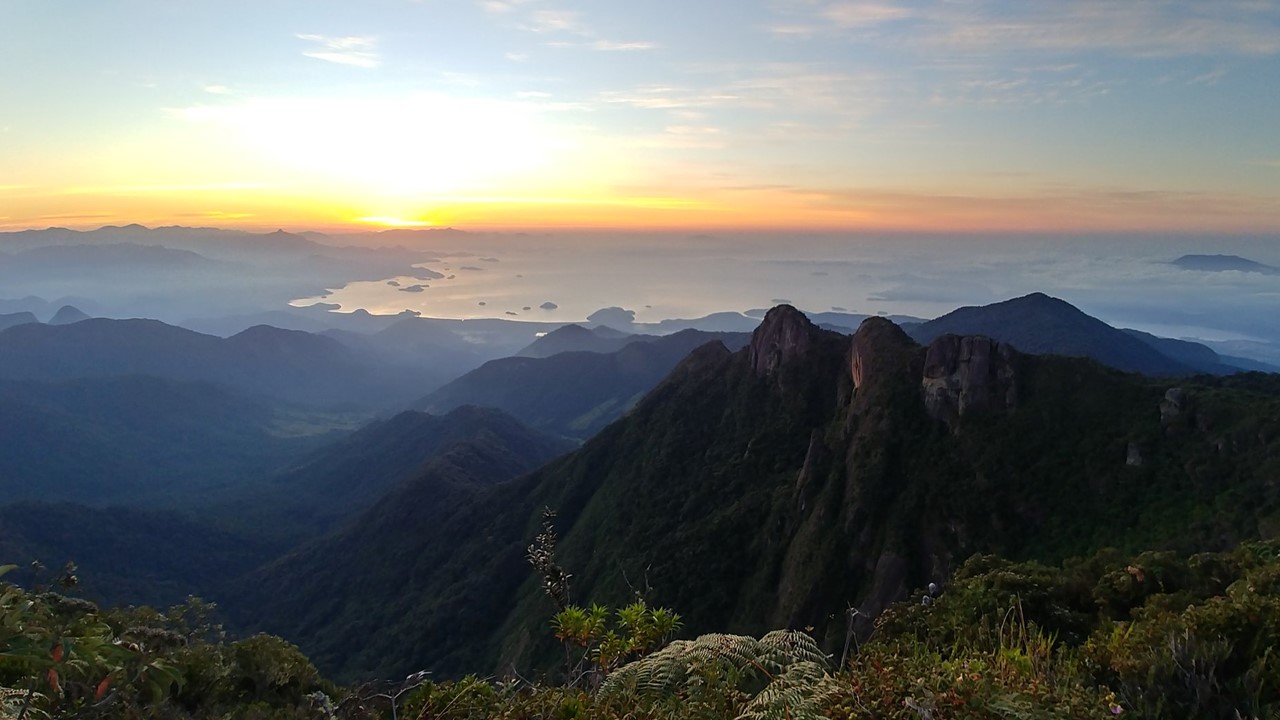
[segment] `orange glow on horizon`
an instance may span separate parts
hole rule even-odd
[[[654,193],[620,196],[563,193],[551,196],[479,196],[382,199],[348,196],[333,200],[330,195],[243,190],[88,194],[77,196],[77,212],[69,212],[65,193],[23,191],[0,194],[5,203],[0,229],[13,230],[58,226],[85,229],[124,224],[218,226],[248,230],[297,229],[348,233],[379,228],[457,227],[479,230],[596,229],[672,231],[737,230],[972,232],[1280,232],[1280,217],[1266,198],[1196,195],[1127,195],[1123,193],[1085,193],[1015,197],[911,192],[877,189],[832,192],[767,189],[730,190],[706,189],[661,195]]]

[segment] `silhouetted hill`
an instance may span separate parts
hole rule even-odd
[[[325,333],[366,357],[380,362],[415,368],[431,373],[436,382],[420,386],[414,396],[418,397],[491,360],[511,356],[536,340],[539,334],[560,328],[560,323],[539,323],[492,319],[457,320],[413,317],[404,317],[371,334],[330,331]]]
[[[1267,274],[1280,274],[1280,269],[1238,256],[1218,254],[1216,255],[1184,255],[1171,263],[1181,269],[1208,272],[1251,272]]]
[[[980,307],[964,307],[910,329],[910,334],[916,341],[926,344],[945,334],[986,336],[1011,345],[1024,353],[1087,357],[1117,369],[1153,376],[1180,376],[1194,373],[1194,368],[1166,356],[1143,341],[1086,314],[1064,301],[1039,293]]]
[[[518,357],[543,358],[565,352],[584,352],[607,353],[616,352],[632,342],[651,339],[651,336],[639,336],[612,331],[606,326],[602,326],[605,332],[601,332],[597,329],[570,324],[548,333],[515,354]]]
[[[571,454],[529,475],[448,504],[398,497],[374,508],[346,531],[254,575],[238,596],[267,629],[283,633],[340,676],[391,676],[422,668],[448,674],[556,661],[548,620],[554,610],[523,558],[545,506],[559,511],[557,561],[571,573],[574,602],[617,604],[633,598],[632,585],[652,584],[649,601],[681,612],[689,635],[710,631],[758,634],[768,628],[810,626],[828,649],[844,641],[846,608],[852,605],[868,615],[930,581],[945,581],[957,564],[976,550],[1047,561],[1087,553],[1099,547],[1207,549],[1278,531],[1280,520],[1272,438],[1280,436],[1280,378],[1251,374],[1172,386],[1075,358],[1024,355],[986,338],[944,336],[921,348],[888,320],[868,319],[851,338],[820,330],[790,307],[772,310],[746,348],[734,354],[717,342],[698,348],[628,414]]]
[[[56,312],[48,322],[49,325],[67,325],[90,319],[90,316],[72,305],[64,305]]]
[[[94,230],[82,231],[58,228],[0,233],[0,247],[34,253],[32,257],[43,257],[42,253],[50,253],[64,260],[74,257],[118,257],[120,253],[133,253],[137,258],[147,261],[162,260],[173,263],[207,262],[209,258],[237,261],[246,257],[265,256],[299,256],[319,252],[325,248],[301,235],[279,231],[272,233],[259,233],[213,228],[168,227],[150,228],[137,224],[123,226],[105,226]]]
[[[347,406],[357,408],[380,408],[402,403],[405,396],[431,384],[431,369],[392,368],[355,355],[339,342],[322,336],[261,326],[227,339],[204,335],[152,320],[114,320],[97,318],[60,326],[22,325],[0,331],[0,378],[15,379],[58,380],[129,375],[146,375],[179,380],[213,382],[245,392],[312,406]]]
[[[48,274],[77,275],[127,270],[134,274],[153,272],[225,271],[234,269],[237,264],[212,260],[192,251],[152,245],[123,242],[124,243],[55,245],[30,248],[9,257],[0,266],[0,279],[21,279],[25,276]]]
[[[641,396],[655,385],[693,349],[708,342],[719,341],[735,348],[742,347],[749,337],[744,334],[703,332],[695,330],[687,330],[668,336],[635,338],[615,353],[565,352],[544,358],[514,357],[491,361],[439,389],[417,403],[416,407],[432,412],[442,412],[464,405],[495,407],[508,412],[530,427],[578,439],[588,438],[630,409]]]
[[[30,312],[15,312],[17,313],[0,314],[0,331],[18,325],[39,322],[34,314]]]
[[[482,484],[509,478],[535,468],[572,448],[571,443],[528,429],[506,413],[491,409],[462,406],[442,416],[410,411],[369,424],[337,442],[319,449],[297,465],[262,483],[257,492],[249,493],[231,506],[217,510],[220,515],[234,514],[237,518],[234,524],[249,532],[269,531],[270,535],[294,539],[321,534],[343,519],[365,510],[395,485],[421,474],[426,466],[462,446],[480,445],[490,457],[505,457],[499,472],[478,474],[471,479]]]
[[[1229,362],[1206,345],[1192,341],[1164,338],[1133,329],[1123,329],[1122,332],[1138,339],[1167,357],[1197,371],[1218,375],[1232,374],[1246,369]]]

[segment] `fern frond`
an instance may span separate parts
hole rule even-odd
[[[791,630],[775,630],[760,638],[759,645],[793,661],[802,661],[817,664],[825,670],[830,670],[829,656],[821,651],[816,642],[810,635],[799,631]]]
[[[796,720],[822,717],[822,711],[842,689],[829,674],[829,659],[809,636],[795,631],[774,631],[759,639],[746,636],[719,634],[703,635],[692,641],[676,641],[649,656],[623,666],[608,676],[599,691],[600,695],[630,702],[644,700],[656,702],[678,695],[688,696],[705,687],[707,678],[719,678],[712,686],[731,688],[745,699],[739,720],[762,720],[775,717]],[[765,687],[753,696],[746,694],[760,687],[762,680]]]
[[[736,720],[816,720],[825,717],[825,708],[844,691],[837,681],[828,674],[823,666],[809,661],[800,661],[794,663],[747,704]]]

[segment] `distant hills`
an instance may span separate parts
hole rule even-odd
[[[21,312],[0,314],[0,331],[18,325],[38,322],[38,320],[32,312]]]
[[[694,349],[709,342],[720,342],[738,349],[746,344],[748,335],[735,333],[709,333],[690,329],[666,336],[633,336],[625,338],[601,338],[590,330],[565,328],[541,339],[534,351],[573,346],[609,347],[626,340],[621,349],[610,353],[583,351],[563,352],[546,357],[514,357],[491,361],[448,384],[419,401],[415,407],[438,414],[466,404],[500,408],[533,428],[580,440],[589,438],[628,410]]]
[[[289,232],[255,233],[209,228],[152,228],[132,225],[80,232],[61,228],[0,233],[0,279],[9,295],[46,297],[87,296],[97,301],[101,308],[78,307],[97,314],[119,317],[156,317],[172,324],[195,318],[214,324],[219,318],[282,310],[297,299],[320,296],[351,282],[381,280],[398,276],[433,277],[437,274],[420,265],[434,259],[433,253],[399,247],[344,247]]]
[[[1280,274],[1280,268],[1267,265],[1235,255],[1183,255],[1171,263],[1181,269],[1208,272],[1226,272],[1230,271],[1268,274],[1269,275]]]
[[[543,358],[566,352],[581,352],[610,353],[618,351],[631,342],[642,341],[654,337],[620,332],[606,326],[591,328],[576,324],[569,324],[547,333],[515,354],[520,357]]]
[[[1111,367],[1152,376],[1176,377],[1198,373],[1227,374],[1243,370],[1229,363],[1208,347],[1197,343],[1161,338],[1137,331],[1117,329],[1088,315],[1066,302],[1040,293],[1033,294],[981,307],[964,307],[925,323],[906,327],[909,333],[917,342],[928,343],[945,334],[982,335],[1007,343],[1025,353],[1088,357]]]
[[[1253,375],[1172,382],[1125,374],[1081,358],[1027,355],[988,339],[942,334],[923,348],[886,320],[866,320],[852,338],[819,329],[792,308],[773,309],[745,348],[735,353],[717,342],[698,347],[628,413],[571,454],[525,477],[442,502],[439,485],[405,486],[342,532],[253,575],[233,594],[270,630],[283,633],[341,677],[392,676],[423,667],[444,674],[556,657],[545,626],[552,609],[522,557],[544,506],[558,510],[559,560],[571,573],[575,601],[617,603],[633,598],[634,583],[652,584],[650,600],[684,614],[688,631],[759,632],[769,627],[811,627],[826,647],[843,641],[845,609],[851,605],[870,615],[914,586],[945,579],[958,562],[977,550],[1052,561],[1104,547],[1215,547],[1280,528],[1280,499],[1266,470],[1280,409],[1280,377]]]
[[[381,408],[401,404],[406,394],[412,396],[415,390],[438,385],[437,374],[430,368],[389,367],[359,356],[340,342],[320,335],[260,326],[226,339],[201,334],[152,320],[87,319],[64,325],[22,324],[0,331],[0,379],[51,381],[131,375],[145,375],[175,380],[212,382],[244,392],[311,406]]]
[[[51,317],[47,324],[52,325],[67,325],[92,318],[91,316],[71,305],[64,305]]]
[[[410,410],[369,424],[343,438],[312,453],[295,466],[266,479],[227,506],[216,509],[218,515],[236,515],[235,523],[250,533],[295,540],[319,534],[377,502],[392,488],[425,472],[427,466],[445,456],[474,450],[485,457],[502,459],[492,470],[469,477],[480,486],[526,473],[573,448],[573,444],[530,429],[499,410],[467,406],[438,416]]]

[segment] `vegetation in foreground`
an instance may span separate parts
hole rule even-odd
[[[344,688],[326,682],[298,650],[279,638],[263,635],[232,641],[209,618],[210,607],[197,601],[163,612],[140,608],[106,610],[50,590],[0,586],[0,719],[35,718],[422,718],[450,719],[587,718],[985,718],[1127,717],[1132,718],[1279,718],[1280,701],[1280,541],[1243,544],[1230,552],[1182,556],[1158,551],[1127,558],[1110,551],[1055,567],[978,555],[968,561],[932,603],[906,602],[892,607],[877,620],[871,639],[824,650],[803,630],[776,631],[759,638],[715,634],[661,644],[680,619],[639,605],[611,612],[565,605],[552,628],[566,646],[566,665],[533,683],[520,676],[436,681],[422,673],[395,683],[370,683]],[[64,592],[75,583],[71,569],[61,578]]]

